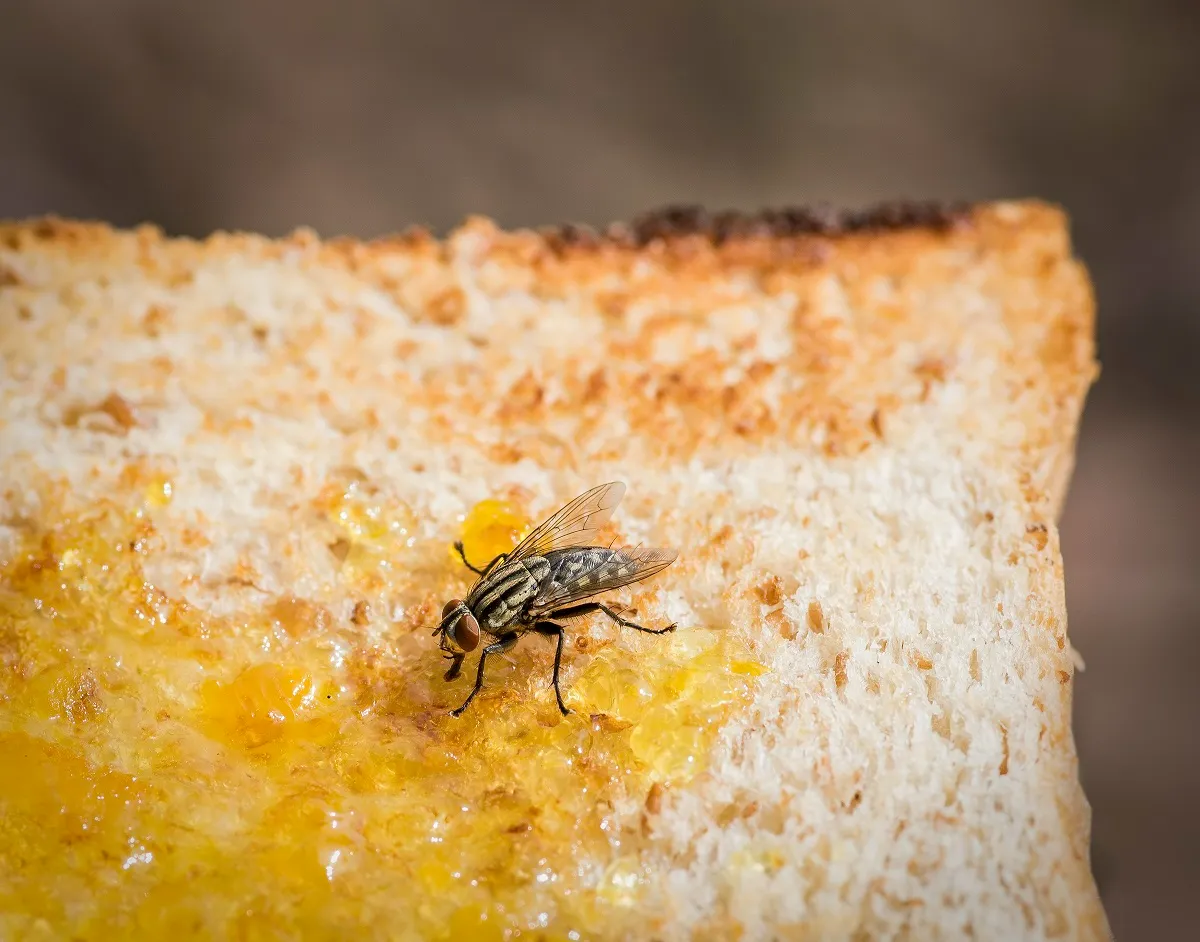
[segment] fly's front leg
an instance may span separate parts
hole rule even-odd
[[[444,680],[448,682],[456,679],[460,674],[465,655],[461,654],[448,655],[452,661],[452,663],[444,676]]]
[[[634,629],[646,633],[659,635],[675,631],[676,626],[675,622],[663,628],[655,629],[644,627],[630,620],[624,618],[611,608],[601,603],[592,602],[558,610],[550,613],[550,617],[557,618],[567,618],[583,616],[597,612],[601,612],[621,626]]]
[[[504,558],[504,554],[500,554],[492,559],[483,569],[477,568],[466,559],[464,545],[462,541],[456,541],[453,545],[465,566],[477,575],[482,576],[492,569],[498,561]]]
[[[458,708],[452,711],[451,715],[457,717],[463,713],[482,688],[487,655],[503,653],[511,649],[519,639],[519,634],[512,632],[501,637],[495,642],[485,647],[481,654],[478,666],[477,675],[474,688],[463,704]]]
[[[466,558],[465,553],[464,545],[462,541],[457,541],[453,544],[454,548],[458,553],[462,561],[467,568],[478,575],[483,575],[485,570],[480,569],[471,564]]]
[[[559,709],[564,716],[570,712],[564,703],[560,688],[560,669],[565,637],[563,626],[549,621],[537,621],[532,628],[539,633],[548,636],[557,636],[557,644],[553,672],[553,685]]]

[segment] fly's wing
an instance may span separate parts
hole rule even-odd
[[[677,550],[664,548],[627,547],[615,551],[612,557],[600,565],[563,584],[556,585],[547,593],[538,597],[536,604],[531,610],[532,614],[538,615],[605,592],[648,579],[662,571],[674,562],[678,555]]]
[[[622,482],[612,482],[591,489],[565,506],[525,537],[507,557],[510,562],[533,556],[543,556],[552,550],[585,545],[593,542],[599,529],[609,520],[624,495],[626,488]]]

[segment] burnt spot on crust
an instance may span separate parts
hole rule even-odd
[[[629,230],[636,244],[643,246],[654,241],[700,234],[718,244],[740,238],[785,238],[809,235],[832,236],[873,231],[890,231],[914,228],[945,230],[965,222],[970,210],[969,205],[928,202],[891,202],[860,210],[840,210],[827,206],[768,209],[752,214],[729,211],[711,214],[699,206],[671,207],[646,214],[635,220]]]
[[[572,248],[593,249],[605,243],[640,249],[653,243],[700,237],[716,245],[747,239],[772,239],[818,236],[830,237],[860,233],[921,229],[945,231],[964,225],[970,218],[972,205],[964,202],[893,201],[858,210],[841,210],[828,206],[774,208],[752,213],[737,211],[711,212],[699,205],[672,205],[645,213],[628,222],[613,223],[601,231],[575,223],[543,228],[540,233],[550,247],[560,251]]]
[[[564,250],[570,248],[593,249],[599,247],[606,238],[589,226],[573,223],[541,228],[540,233],[549,245],[558,250]]]

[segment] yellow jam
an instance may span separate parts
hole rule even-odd
[[[465,556],[471,564],[481,569],[494,558],[502,553],[510,552],[532,528],[527,518],[508,502],[489,499],[480,502],[467,514],[463,522],[461,537]],[[456,550],[452,550],[454,554],[454,561],[462,565]]]
[[[419,654],[390,654],[356,641],[362,632],[301,599],[265,599],[260,610],[220,618],[166,596],[146,582],[145,561],[159,550],[151,519],[172,498],[169,481],[152,481],[139,508],[101,507],[33,533],[0,577],[0,938],[53,939],[586,939],[653,932],[645,912],[632,912],[653,875],[654,836],[643,820],[665,786],[681,787],[700,774],[723,721],[748,701],[761,667],[724,632],[688,627],[658,639],[614,631],[609,644],[569,653],[563,686],[571,715],[560,717],[549,688],[551,646],[531,637],[490,671],[484,691],[460,720],[447,715],[471,689],[473,658],[461,680],[447,685],[435,640],[419,632]],[[351,485],[330,497],[331,518],[346,538],[344,576],[359,589],[400,579],[387,548],[413,547],[411,511]],[[510,505],[487,500],[468,514],[461,531],[468,558],[479,567],[527,533],[529,521]],[[447,583],[463,577],[457,556],[444,562]]]

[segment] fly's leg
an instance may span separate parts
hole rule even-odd
[[[447,655],[452,661],[452,663],[444,676],[444,681],[453,681],[459,676],[465,655],[461,654]]]
[[[482,688],[487,655],[504,653],[512,648],[519,639],[519,634],[513,632],[500,637],[497,641],[485,647],[481,653],[474,688],[463,704],[458,708],[452,711],[451,715],[457,717],[463,713]]]
[[[480,569],[471,564],[466,558],[465,553],[464,545],[462,541],[455,541],[454,548],[458,553],[464,564],[467,568],[478,575],[483,575],[485,570]]]
[[[465,566],[474,573],[480,576],[484,575],[493,568],[497,561],[503,558],[504,554],[498,555],[482,569],[476,567],[466,559],[464,545],[462,541],[456,541],[453,545]]]
[[[539,633],[548,636],[557,636],[557,644],[553,672],[553,685],[559,709],[564,716],[570,712],[564,703],[560,688],[560,669],[565,637],[563,626],[547,621],[540,621],[533,624],[533,629]]]
[[[676,626],[675,622],[663,628],[655,629],[644,627],[630,620],[624,618],[611,608],[601,603],[595,602],[590,602],[567,608],[562,609],[549,613],[550,617],[557,618],[567,618],[583,616],[599,611],[621,626],[634,629],[646,633],[659,635],[675,631]]]

